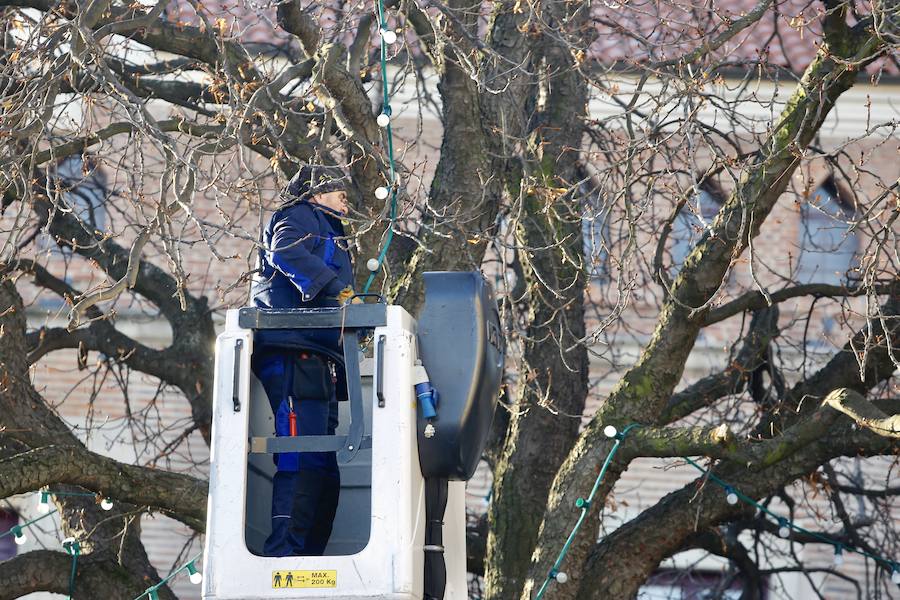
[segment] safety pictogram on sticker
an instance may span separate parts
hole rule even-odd
[[[293,588],[332,588],[336,587],[337,581],[337,570],[278,570],[272,572],[272,589]]]

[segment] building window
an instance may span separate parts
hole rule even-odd
[[[612,238],[610,223],[611,215],[604,207],[597,189],[590,188],[587,184],[582,184],[581,189],[584,205],[582,220],[583,250],[585,260],[586,270],[591,280],[597,282],[609,281],[611,277],[611,269],[609,263],[610,256],[609,251]]]
[[[107,200],[111,197],[106,176],[95,158],[76,154],[63,159],[48,170],[48,191],[58,211],[73,215],[78,219],[85,230],[92,231],[103,231],[107,224]],[[72,251],[66,246],[61,247],[48,235],[42,235],[37,240],[38,248],[48,259],[48,268],[56,274],[60,274],[66,283],[73,283],[69,273],[69,264],[72,258]],[[37,306],[45,310],[56,311],[65,307],[65,300],[51,293],[41,293],[37,300]]]
[[[859,241],[856,232],[850,230],[850,225],[856,214],[854,208],[840,192],[833,178],[829,177],[816,189],[808,200],[801,206],[799,240],[799,256],[795,277],[798,283],[821,283],[839,285],[845,282],[847,272],[856,266]]]
[[[686,202],[673,223],[669,236],[672,265],[670,272],[673,276],[678,272],[693,248],[711,224],[723,203],[721,194],[710,184],[703,183],[691,201]]]
[[[582,229],[584,244],[584,251],[587,269],[590,279],[594,281],[606,281],[610,280],[609,248],[610,234],[609,215],[585,215],[582,220]]]
[[[96,230],[103,230],[106,225],[106,202],[110,195],[105,174],[96,160],[86,156],[74,155],[64,159],[58,163],[51,173],[51,184],[56,194],[59,209],[70,211],[86,226]]]

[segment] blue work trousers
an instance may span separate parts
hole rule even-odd
[[[264,545],[263,553],[267,556],[323,555],[332,529],[340,493],[340,476],[335,452],[305,452],[301,453],[282,453],[275,456],[277,471],[273,479],[272,500],[272,530]],[[252,363],[253,371],[264,387],[274,414],[277,436],[290,435],[288,395],[292,397],[298,435],[334,435],[338,422],[338,407],[334,394],[326,398],[297,398],[293,392],[293,376],[298,364],[299,350],[286,350],[255,352]]]

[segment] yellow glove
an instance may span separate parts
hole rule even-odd
[[[342,305],[346,303],[349,299],[355,295],[355,292],[351,286],[347,286],[341,290],[338,294],[336,298],[338,302]],[[352,303],[357,304],[362,303],[362,300],[359,298],[353,298]]]

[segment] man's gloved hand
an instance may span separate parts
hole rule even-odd
[[[337,294],[336,298],[338,302],[342,305],[346,303],[349,299],[353,297],[356,293],[351,286],[346,286]],[[354,304],[358,304],[362,303],[362,299],[358,298],[353,298],[352,303]]]
[[[338,304],[342,305],[356,294],[352,286],[346,285],[338,279],[336,278],[329,282],[323,291],[326,297],[336,300]],[[351,302],[355,304],[362,303],[362,299],[356,298]]]
[[[350,286],[346,286],[338,292],[336,298],[339,303],[343,305],[344,303],[354,295],[354,289]]]

